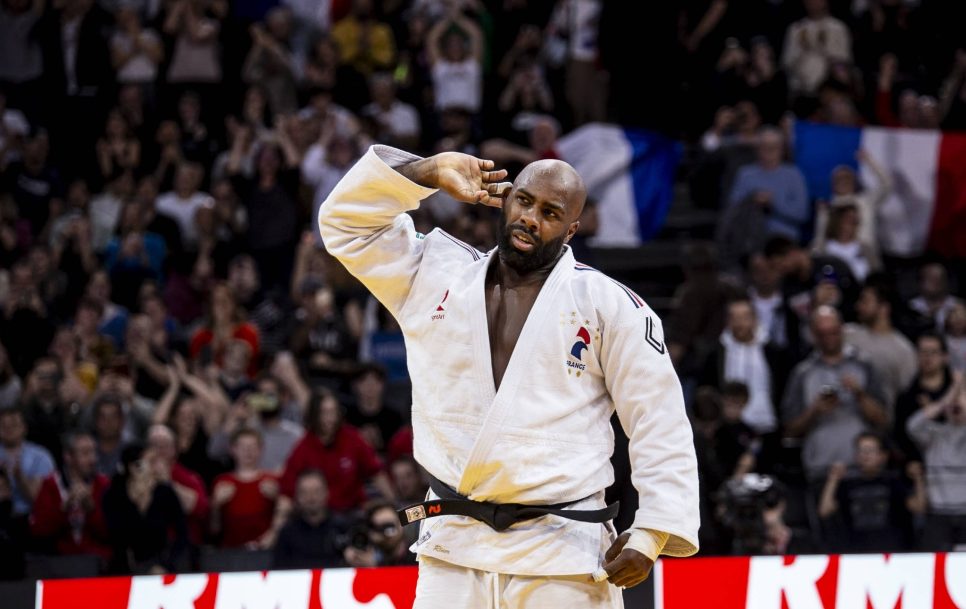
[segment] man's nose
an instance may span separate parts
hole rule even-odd
[[[520,217],[521,223],[523,223],[531,233],[535,231],[538,225],[535,215],[536,213],[532,207],[523,211]]]

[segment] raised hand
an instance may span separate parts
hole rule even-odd
[[[446,152],[396,168],[400,173],[414,182],[427,187],[441,189],[455,199],[470,203],[478,203],[501,208],[505,196],[513,185],[507,182],[501,182],[508,176],[505,169],[496,170],[493,160],[480,159],[460,152]]]

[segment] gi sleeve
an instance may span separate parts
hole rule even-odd
[[[634,308],[625,303],[615,319],[605,320],[601,354],[606,386],[614,403],[622,427],[629,439],[629,454],[632,481],[639,495],[639,507],[631,527],[669,534],[661,552],[671,556],[687,556],[698,552],[699,505],[697,464],[691,427],[685,411],[681,386],[666,347],[660,319],[645,304]]]
[[[318,220],[320,233],[327,250],[334,256],[381,301],[394,316],[403,308],[417,272],[424,248],[424,241],[416,232],[411,217],[404,212],[416,209],[421,200],[437,191],[413,183],[392,168],[421,158],[387,146],[377,145],[372,147],[340,181],[320,208]]]

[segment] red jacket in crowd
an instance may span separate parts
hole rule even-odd
[[[244,322],[236,325],[232,333],[232,338],[244,341],[251,347],[251,358],[248,373],[253,379],[257,374],[259,370],[260,339],[257,327],[250,323]],[[214,340],[214,333],[212,329],[206,326],[196,331],[190,340],[188,349],[189,355],[192,359],[197,358],[205,347],[213,346]],[[218,348],[212,354],[212,358],[215,364],[221,366],[224,355],[224,348]]]
[[[110,484],[109,478],[101,474],[96,475],[92,483],[92,493],[93,507],[88,511],[68,506],[66,502],[68,491],[59,472],[54,472],[44,479],[34,504],[30,518],[30,529],[33,536],[49,540],[57,554],[65,555],[91,554],[100,556],[106,560],[110,558],[112,552],[102,506],[103,495]]]
[[[198,474],[186,468],[179,463],[175,463],[172,468],[171,477],[172,482],[188,488],[197,493],[197,499],[193,509],[190,513],[185,513],[188,524],[188,536],[191,543],[199,545],[203,542],[208,525],[209,509],[209,500],[204,482]]]
[[[399,458],[406,455],[413,456],[413,430],[411,425],[407,424],[397,431],[388,442],[387,453],[387,462],[392,463]]]
[[[307,469],[318,469],[324,474],[329,488],[329,507],[334,511],[345,511],[360,507],[366,500],[364,485],[366,481],[381,471],[383,464],[373,449],[352,425],[342,424],[331,445],[326,446],[315,434],[307,433],[294,448],[286,463],[281,482],[282,492],[289,497],[293,497],[298,474]]]

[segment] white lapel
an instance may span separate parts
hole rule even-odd
[[[544,323],[557,318],[547,312],[557,293],[572,273],[575,261],[570,247],[565,245],[565,250],[539,292],[512,353],[499,388],[496,389],[493,375],[485,297],[485,281],[488,267],[498,256],[496,249],[490,251],[488,260],[474,280],[473,291],[477,300],[472,321],[473,335],[473,347],[480,365],[476,366],[478,381],[481,393],[491,405],[468,458],[457,491],[467,496],[489,470],[484,465],[488,454],[496,439],[506,417],[517,403],[515,398],[527,372],[527,363],[533,363],[532,353],[539,343]]]

